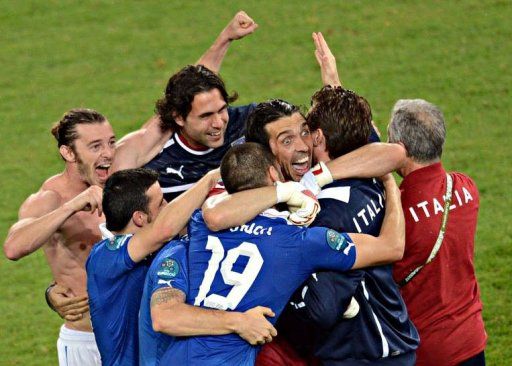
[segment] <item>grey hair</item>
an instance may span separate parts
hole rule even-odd
[[[443,114],[438,107],[433,104],[421,99],[400,99],[394,105],[388,130],[389,141],[394,143],[401,142],[404,144],[408,155],[414,160],[421,163],[436,161],[441,158],[443,146],[445,141],[446,133],[444,118]]]

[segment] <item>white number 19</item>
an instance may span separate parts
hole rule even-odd
[[[208,236],[206,249],[212,251],[212,255],[208,263],[208,267],[205,272],[203,280],[199,288],[199,292],[194,301],[194,305],[199,306],[204,299],[203,306],[224,310],[234,310],[251,287],[261,269],[264,261],[256,245],[248,242],[242,242],[238,247],[230,249],[221,265],[220,272],[225,283],[234,286],[226,296],[215,294],[207,296],[219,267],[220,263],[224,257],[224,249],[219,238],[212,236]],[[249,259],[242,273],[239,273],[232,270],[234,264],[240,255],[247,256]]]

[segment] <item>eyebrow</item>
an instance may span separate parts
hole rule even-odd
[[[198,116],[198,117],[202,118],[207,117],[213,114],[215,112],[206,112],[202,114]],[[228,106],[228,105],[226,102],[217,112],[217,113],[227,108]]]

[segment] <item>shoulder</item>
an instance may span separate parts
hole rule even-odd
[[[23,203],[20,208],[19,213],[19,218],[35,217],[39,217],[44,215],[56,209],[61,206],[64,202],[63,198],[57,190],[51,189],[52,184],[47,184],[48,181],[43,184],[43,185],[39,191],[30,195]]]

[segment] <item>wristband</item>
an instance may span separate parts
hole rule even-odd
[[[53,305],[51,303],[49,299],[49,294],[51,290],[55,285],[56,287],[56,282],[53,282],[46,288],[45,293],[45,297],[47,304],[51,310],[57,312]]]

